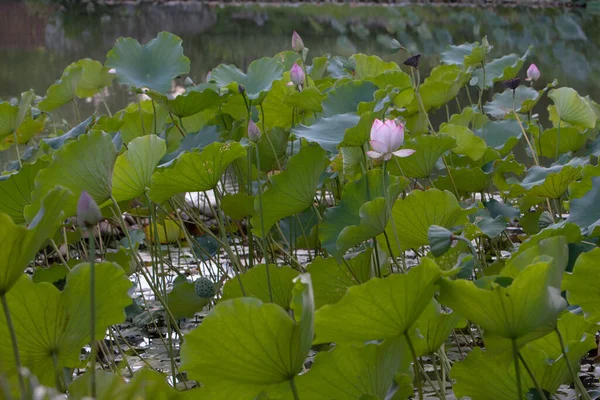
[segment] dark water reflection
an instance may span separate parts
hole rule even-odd
[[[593,72],[600,70],[600,16],[589,15],[584,9],[484,8],[439,6],[367,7],[301,5],[297,7],[220,7],[191,3],[180,3],[176,5],[126,6],[110,9],[98,9],[91,15],[84,16],[57,11],[30,0],[25,2],[0,2],[0,98],[5,99],[32,88],[40,95],[57,79],[68,64],[81,58],[88,57],[104,62],[106,54],[119,36],[131,36],[145,43],[165,29],[182,37],[186,54],[191,60],[191,78],[200,83],[208,71],[220,63],[231,63],[244,68],[254,59],[288,49],[292,29],[300,32],[313,57],[325,53],[348,55],[357,52],[379,55],[388,60],[402,61],[401,55],[391,55],[387,47],[391,38],[396,38],[411,51],[424,53],[422,64],[427,68],[439,63],[439,54],[448,44],[479,40],[486,34],[494,49],[492,55],[496,57],[512,52],[523,54],[530,45],[535,46],[531,59],[542,70],[542,80],[549,81],[557,77],[561,85],[570,86],[596,99],[600,99],[600,74]],[[113,109],[123,107],[130,99],[125,89],[113,87],[107,100]],[[101,105],[91,103],[81,105],[83,113],[88,114]],[[73,121],[73,111],[69,105],[61,110],[67,120]]]

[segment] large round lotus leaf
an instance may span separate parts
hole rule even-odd
[[[284,79],[274,82],[272,87],[262,104],[264,115],[264,122],[261,114],[261,128],[263,122],[267,129],[275,127],[291,128],[292,124],[310,117],[316,112],[321,112],[323,109],[321,103],[324,96],[316,86],[310,86],[304,89],[300,92],[286,84],[289,80],[289,73],[284,73]]]
[[[513,113],[513,110],[520,113],[523,113],[524,104],[529,104],[528,101],[537,101],[543,92],[540,93],[531,87],[520,85],[514,92],[514,100],[513,97],[513,90],[508,89],[501,93],[495,95],[492,101],[485,104],[483,108],[486,114],[488,114],[495,119],[500,120],[506,116]]]
[[[521,57],[515,54],[510,54],[497,59],[495,59],[485,64],[485,85],[483,81],[483,68],[479,68],[472,73],[471,85],[480,87],[489,88],[493,86],[494,82],[504,81],[516,77],[530,53],[531,49],[530,47]]]
[[[434,170],[437,162],[445,152],[454,148],[457,143],[455,139],[446,135],[439,135],[435,136],[427,135],[422,135],[406,142],[404,147],[415,150],[415,153],[405,158],[395,158],[395,162],[389,163],[389,169],[396,174],[411,178],[429,178]]]
[[[388,71],[398,71],[401,69],[396,62],[387,62],[374,55],[356,54],[349,58],[355,63],[355,79],[362,79],[376,76]]]
[[[38,378],[41,384],[54,386],[57,374],[63,374],[63,367],[79,367],[81,350],[90,340],[90,267],[87,262],[74,267],[67,277],[67,282],[62,292],[51,284],[45,283],[33,283],[29,277],[23,275],[14,287],[6,295],[14,326],[22,364]],[[125,319],[124,308],[132,302],[128,294],[131,284],[120,267],[114,264],[106,262],[96,264],[96,328],[95,337],[101,339],[109,325],[120,323]],[[14,373],[14,359],[11,342],[3,312],[0,316],[0,367],[4,372]]]
[[[106,66],[116,70],[117,82],[138,88],[146,87],[164,93],[171,89],[172,80],[179,75],[189,73],[190,61],[183,53],[182,41],[179,37],[167,32],[160,32],[157,37],[142,46],[138,41],[132,38],[119,38],[115,45],[107,54]]]
[[[551,198],[559,198],[565,193],[569,185],[581,177],[581,169],[585,161],[581,159],[575,158],[565,165],[557,164],[547,167],[534,166],[529,169],[526,176],[520,184],[520,187],[529,194],[535,196]],[[518,192],[513,190],[513,193],[518,194]]]
[[[256,397],[259,393],[272,391],[284,383],[288,388],[289,380],[302,371],[304,361],[310,349],[313,337],[313,320],[314,306],[309,275],[302,275],[296,278],[292,302],[293,318],[283,309],[275,304],[262,302],[253,298],[239,298],[221,302],[204,319],[200,326],[186,335],[186,339],[181,349],[182,369],[188,372],[190,377],[202,383],[214,399],[243,400]]]
[[[475,135],[469,128],[462,126],[449,124],[445,124],[440,131],[440,133],[450,136],[456,140],[456,146],[451,149],[453,153],[458,154],[465,155],[475,161],[481,159],[486,151],[487,145],[484,139]]]
[[[20,225],[25,223],[24,208],[31,203],[31,197],[34,187],[34,182],[38,172],[49,165],[49,161],[42,159],[38,159],[34,164],[24,164],[19,171],[11,174],[0,176],[0,212],[5,213],[12,218],[14,223]]]
[[[270,302],[270,294],[267,273],[267,269],[265,264],[260,264],[239,275],[235,278],[230,280],[225,284],[221,301],[235,298],[246,297],[250,297],[257,298],[266,303]],[[292,290],[294,286],[293,279],[300,274],[295,270],[287,266],[281,267],[271,264],[268,270],[270,280],[273,303],[278,305],[285,310],[289,310],[292,297]]]
[[[582,172],[582,178],[580,181],[574,182],[569,185],[569,196],[571,199],[583,197],[587,193],[593,188],[592,179],[593,177],[600,176],[600,165],[595,166],[590,164],[584,166]]]
[[[566,222],[571,222],[579,226],[585,234],[597,236],[600,234],[600,177],[591,177],[592,187],[586,194],[579,198],[572,200],[570,204],[570,214]]]
[[[337,114],[355,113],[360,102],[368,102],[373,101],[373,94],[377,88],[373,83],[366,81],[354,80],[343,83],[337,86],[327,93],[327,97],[323,101],[323,117],[330,117]]]
[[[50,190],[59,184],[72,192],[73,196],[68,199],[65,206],[65,216],[67,217],[75,215],[77,202],[82,191],[86,191],[98,204],[102,204],[111,197],[113,167],[117,156],[115,146],[110,135],[99,131],[93,131],[65,145],[53,154],[53,159],[50,165],[38,173],[35,182],[35,189],[32,196],[32,204],[25,209],[25,214],[28,220],[32,219],[34,214],[38,211],[41,199]]]
[[[455,197],[451,192],[434,189],[424,191],[413,191],[403,199],[397,199],[392,208],[392,215],[394,219],[396,231],[402,249],[416,248],[429,244],[428,231],[430,226],[437,225],[449,229],[455,226],[465,224],[468,220],[467,215],[469,211],[462,208]],[[395,234],[391,223],[388,223],[386,229],[394,254],[400,254],[394,239]],[[380,244],[387,248],[385,243],[380,237]]]
[[[256,196],[255,203],[256,214],[251,219],[253,230],[257,236],[263,237],[278,220],[299,213],[312,205],[317,188],[320,176],[329,164],[329,160],[326,156],[324,151],[319,145],[305,145],[295,156],[291,157],[285,171],[272,177],[270,187],[262,194],[262,214],[261,212],[259,196]]]
[[[283,72],[283,65],[275,58],[267,58],[265,57],[254,61],[250,64],[246,74],[233,65],[228,65],[222,64],[218,66],[211,71],[211,80],[215,82],[220,87],[226,86],[231,88],[236,93],[238,89],[238,84],[244,87],[247,97],[251,100],[255,100],[259,98],[262,93],[270,91],[274,81],[281,79]]]
[[[92,124],[96,121],[95,117],[92,115],[85,120],[74,127],[65,133],[59,136],[51,138],[42,138],[41,141],[52,149],[57,150],[63,146],[67,141],[71,139],[75,139],[87,132],[88,128]],[[99,123],[94,124],[94,128],[98,128],[100,130],[104,130],[100,128]]]
[[[592,322],[596,322],[600,321],[600,289],[598,285],[592,283],[597,281],[600,276],[600,249],[596,248],[590,252],[582,254],[578,257],[572,273],[565,276],[563,285],[563,289],[567,291],[567,297],[570,303],[581,306],[585,313],[587,319]]]
[[[440,281],[441,292],[439,301],[461,315],[476,323],[486,332],[486,336],[495,336],[503,339],[516,340],[521,344],[541,337],[553,330],[556,325],[557,315],[566,306],[565,302],[560,296],[560,290],[549,285],[553,268],[549,262],[539,262],[530,265],[521,271],[508,287],[504,287],[497,283],[492,283],[487,287],[480,287],[474,282],[460,279],[454,281],[446,279]]]
[[[152,175],[156,167],[167,151],[165,141],[155,135],[148,135],[137,138],[130,142],[126,151],[117,158],[114,169],[112,181],[112,193],[115,200],[119,202],[132,199],[142,195],[147,191],[151,184]]]
[[[387,398],[392,388],[396,374],[408,370],[411,359],[409,351],[404,338],[390,338],[379,344],[355,345],[350,344],[338,345],[333,350],[318,353],[308,373],[302,375],[297,381],[299,398],[315,400],[346,399],[363,400],[367,398],[380,399]]]
[[[457,381],[453,387],[457,396],[468,397],[474,400],[512,400],[519,397],[514,366],[514,360],[509,352],[504,354],[498,355],[476,348],[465,359],[454,364],[450,376]],[[565,361],[557,335],[549,334],[530,343],[520,351],[523,358],[531,370],[541,388],[551,394],[556,393],[560,385],[570,380],[570,373]],[[571,313],[565,313],[558,322],[558,328],[565,342],[569,362],[575,372],[580,368],[579,361],[595,344],[591,334],[587,333],[591,331],[589,326],[582,317]],[[521,367],[520,377],[524,394],[536,386],[529,376]]]
[[[430,74],[419,87],[419,92],[425,111],[435,108],[441,107],[456,97],[459,90],[467,84],[469,78],[469,74],[465,72],[462,68],[456,65],[442,65],[433,68]],[[421,112],[418,100],[415,96],[406,110],[411,114]]]
[[[163,203],[175,194],[187,192],[201,192],[211,190],[217,185],[223,174],[232,162],[241,157],[246,156],[246,151],[242,145],[236,142],[222,143],[217,142],[207,146],[200,152],[183,153],[167,168],[157,170],[152,176],[152,183],[150,187],[150,198],[157,203]]]
[[[17,281],[25,269],[34,258],[42,245],[48,238],[53,236],[64,218],[63,210],[66,201],[69,196],[68,191],[61,187],[57,187],[49,192],[42,200],[40,210],[27,228],[15,224],[8,215],[0,212],[0,257],[0,293],[6,293]]]
[[[382,279],[374,278],[358,286],[351,286],[344,297],[337,303],[324,306],[317,311],[315,317],[315,323],[316,343],[328,343],[361,342],[392,338],[405,334],[412,327],[432,299],[438,288],[436,284],[440,277],[440,270],[432,260],[423,257],[421,265],[410,269],[407,274],[394,274]]]
[[[440,348],[448,338],[453,329],[457,327],[462,317],[455,312],[444,312],[441,308],[440,304],[433,298],[430,303],[425,309],[417,321],[416,325],[417,329],[410,332],[410,336],[415,348],[417,356],[424,356],[432,354]]]
[[[442,190],[454,191],[454,185],[461,195],[467,195],[473,193],[480,193],[487,190],[490,180],[490,175],[486,174],[482,169],[477,167],[465,168],[455,168],[449,167],[449,172],[454,180],[454,184],[448,175],[438,178],[435,182],[435,188]]]
[[[183,392],[177,390],[167,383],[164,375],[157,371],[143,368],[135,372],[133,378],[127,381],[121,376],[114,373],[102,370],[96,370],[96,376],[97,394],[95,400],[127,400],[134,399],[157,400],[174,400],[183,399],[187,394],[192,398],[202,399],[203,397],[198,393],[198,389]],[[69,398],[76,400],[90,399],[90,371],[86,373],[78,377],[68,386],[69,394]]]
[[[13,133],[16,127],[16,123],[17,117],[19,110],[17,106],[12,105],[8,102],[2,102],[0,105],[0,139]]]
[[[311,275],[314,289],[315,305],[316,309],[320,309],[323,305],[336,303],[345,295],[349,287],[364,283],[368,281],[373,275],[371,263],[372,249],[367,249],[366,251],[356,256],[344,263],[339,263],[335,258],[331,257],[324,259],[320,257],[315,258],[306,268]]]
[[[558,142],[558,155],[569,152],[577,152],[585,144],[590,133],[590,130],[586,130],[582,132],[577,127],[560,127],[560,133],[558,128],[545,129],[542,133],[539,142],[541,149],[538,149],[539,155],[549,158],[555,158],[557,153],[557,140]]]
[[[344,141],[345,134],[346,130],[355,127],[359,122],[361,118],[354,113],[346,113],[344,114],[337,114],[330,117],[322,117],[318,119],[310,126],[306,126],[301,124],[295,127],[292,131],[296,136],[303,138],[310,142],[316,142],[326,150],[332,153],[336,154],[338,145]],[[354,145],[360,145],[363,143],[353,144]]]
[[[145,91],[148,96],[166,107],[171,114],[182,118],[194,115],[208,108],[216,107],[222,103],[224,99],[215,90],[208,88],[202,91],[196,90],[192,90],[182,95],[177,96],[173,99],[170,99],[165,95],[152,90]]]
[[[44,98],[38,105],[41,110],[50,111],[60,107],[76,98],[81,98],[90,97],[97,93],[103,88],[110,85],[114,76],[108,72],[109,68],[103,66],[100,62],[87,58],[73,63],[66,67],[60,80],[55,84],[49,87]]]
[[[567,123],[585,128],[595,128],[597,117],[588,100],[581,97],[574,89],[566,87],[557,89],[554,89],[550,91],[548,96],[553,100],[560,120]]]
[[[319,236],[324,247],[339,261],[348,249],[382,233],[389,218],[388,209],[384,196],[383,171],[378,168],[367,172],[357,181],[348,183],[344,188],[342,199],[339,204],[326,210],[319,231]],[[407,183],[399,177],[388,175],[386,180],[387,190],[387,201],[392,204]]]

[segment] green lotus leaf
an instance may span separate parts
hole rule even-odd
[[[539,95],[538,91],[528,86],[520,85],[514,92],[514,100],[513,97],[513,90],[508,89],[501,93],[495,94],[492,101],[485,103],[484,108],[485,113],[497,120],[501,120],[513,112],[513,108],[517,113],[523,113],[522,109],[524,101],[533,101],[537,99]]]
[[[495,82],[504,81],[516,77],[530,53],[531,49],[530,47],[521,57],[515,54],[510,54],[497,59],[495,59],[485,65],[485,83],[483,82],[484,78],[484,70],[480,68],[472,72],[471,85],[480,87],[488,88],[492,87]]]
[[[274,170],[279,170],[284,161],[287,154],[288,147],[289,131],[279,128],[274,128],[262,134],[257,144],[259,150],[260,166],[260,170],[266,172]],[[250,157],[253,164],[256,165],[256,152],[254,149],[250,149]]]
[[[200,152],[195,151],[181,154],[170,167],[159,169],[153,173],[149,194],[151,199],[158,203],[163,203],[175,194],[187,192],[201,192],[214,189],[220,180],[223,174],[233,161],[246,155],[246,151],[242,145],[236,142],[220,143],[216,142],[207,146]]]
[[[566,221],[571,222],[579,226],[584,233],[590,235],[599,235],[600,219],[600,177],[591,177],[592,187],[586,194],[579,198],[571,200],[570,205],[570,214]]]
[[[326,150],[332,153],[337,153],[337,149],[344,140],[346,130],[355,127],[359,122],[361,118],[354,113],[345,113],[317,119],[312,125],[306,126],[301,124],[295,127],[292,131],[296,136],[303,138],[310,142],[316,142]],[[362,145],[362,143],[356,144],[346,144],[346,146],[353,146]],[[368,137],[368,131],[362,136]]]
[[[485,173],[482,169],[477,167],[465,168],[456,168],[448,167],[454,183],[453,185],[452,181],[448,175],[438,178],[434,184],[437,189],[454,192],[454,185],[455,183],[457,191],[462,195],[487,191],[490,181],[490,175]]]
[[[17,126],[17,117],[19,112],[19,108],[10,104],[9,102],[2,102],[0,105],[0,139],[4,137],[12,134]]]
[[[555,158],[557,153],[557,139],[558,141],[558,153],[561,154],[569,152],[576,152],[583,147],[586,142],[589,135],[590,131],[586,130],[582,132],[576,127],[560,127],[560,133],[558,128],[551,128],[543,131],[538,141],[535,141],[536,145],[539,145],[537,150],[540,155],[549,158]]]
[[[137,104],[128,106],[122,114],[121,118],[123,123],[120,129],[122,139],[125,144],[127,144],[137,137],[153,134],[158,134],[162,132],[168,114],[168,110],[160,104],[155,104],[153,108],[151,100],[142,103],[141,111]],[[177,131],[177,135],[181,136],[181,132]]]
[[[448,122],[449,124],[458,125],[469,127],[473,129],[479,129],[485,124],[490,121],[487,115],[479,113],[479,111],[473,107],[465,107],[460,114],[453,114]]]
[[[114,76],[108,72],[109,68],[103,66],[100,62],[86,58],[73,63],[66,67],[59,81],[48,88],[45,97],[38,105],[41,110],[49,112],[62,106],[72,101],[76,98],[81,98],[90,97],[97,93],[103,88],[110,85]]]
[[[20,170],[11,174],[5,175],[0,175],[0,212],[7,214],[13,221],[16,225],[23,225],[26,221],[24,214],[25,207],[31,203],[31,197],[34,187],[34,182],[38,172],[48,166],[49,162],[43,159],[38,159],[34,164],[24,164]]]
[[[236,220],[241,220],[247,217],[251,217],[254,213],[254,196],[249,195],[244,193],[237,193],[233,194],[227,194],[222,198],[221,205],[224,213],[230,217]]]
[[[445,124],[440,130],[440,134],[445,134],[455,139],[457,144],[451,151],[456,154],[460,154],[465,155],[475,161],[481,159],[486,151],[487,145],[484,139],[475,135],[469,128],[457,125]]]
[[[536,246],[543,240],[555,236],[564,236],[567,240],[568,243],[576,243],[582,240],[583,238],[580,228],[575,224],[571,222],[564,222],[563,222],[549,226],[524,241],[519,247],[517,253],[523,252],[528,249]]]
[[[199,312],[211,302],[211,298],[207,298],[201,297],[196,294],[194,283],[187,280],[184,276],[180,275],[173,281],[173,287],[167,296],[166,302],[167,302],[171,315],[176,319],[189,318],[193,317],[195,313]]]
[[[280,220],[279,225],[284,242],[294,248],[300,249],[313,250],[319,246],[318,229],[318,224],[320,220],[320,216],[317,212],[314,207],[310,207],[299,213],[294,215]]]
[[[118,82],[136,88],[149,88],[164,93],[171,89],[172,81],[176,76],[189,73],[190,61],[183,53],[182,41],[179,37],[167,32],[160,32],[157,37],[142,46],[135,38],[119,38],[114,47],[107,53],[106,66],[115,69]]]
[[[71,139],[75,139],[82,135],[86,133],[92,124],[95,128],[99,128],[98,124],[94,124],[95,118],[94,116],[90,116],[85,120],[71,129],[67,132],[59,136],[50,138],[42,138],[41,141],[52,149],[57,150],[61,148],[67,141]]]
[[[25,269],[33,259],[44,242],[55,233],[64,218],[64,205],[69,196],[68,191],[60,186],[49,191],[42,200],[40,209],[27,228],[15,224],[9,215],[0,212],[0,241],[3,245],[0,249],[0,293],[4,294],[15,284]]]
[[[216,91],[209,88],[202,91],[193,90],[172,99],[161,93],[153,90],[147,90],[145,93],[151,98],[166,107],[171,114],[181,118],[192,116],[206,109],[220,105],[225,100]]]
[[[450,376],[457,381],[453,388],[457,396],[467,396],[474,400],[494,400],[499,399],[510,400],[518,397],[517,385],[513,358],[508,354],[498,355],[476,348],[468,355],[466,359],[453,365]],[[531,342],[520,351],[522,355],[542,389],[552,394],[556,393],[560,385],[570,380],[570,374],[566,364],[556,335],[550,334]],[[568,359],[575,371],[579,368],[579,360],[594,344],[590,334],[585,332],[590,329],[581,316],[566,312],[558,321],[558,328],[566,343]],[[529,375],[521,370],[521,380],[524,393],[535,387]]]
[[[386,62],[379,57],[374,55],[369,56],[364,54],[356,54],[349,58],[355,63],[355,79],[363,79],[377,76],[387,71],[399,71],[400,67],[394,62]]]
[[[372,76],[370,76],[364,79],[376,84],[380,89],[395,88],[399,90],[399,93],[403,92],[406,89],[412,88],[412,82],[410,76],[406,73],[400,70],[393,69],[389,69]]]
[[[490,287],[482,288],[474,282],[460,279],[455,281],[444,279],[440,282],[440,294],[439,301],[461,315],[479,325],[486,333],[486,337],[496,336],[505,339],[518,341],[521,345],[529,341],[542,337],[554,329],[558,313],[563,309],[566,304],[560,296],[560,290],[549,285],[553,268],[549,262],[537,262],[526,267],[520,272],[508,287],[504,287],[497,283],[491,283]]]
[[[436,284],[440,277],[440,270],[432,260],[424,258],[419,266],[411,268],[407,274],[393,274],[383,279],[374,278],[365,283],[348,288],[346,295],[337,303],[323,306],[315,313],[315,343],[337,342],[335,343],[360,342],[393,338],[407,333],[430,302],[438,288]]]
[[[480,128],[474,131],[475,135],[484,139],[488,147],[491,147],[499,151],[500,155],[503,157],[512,151],[522,137],[522,132],[518,123],[516,120],[508,119],[507,120],[497,121],[491,121],[487,123]]]
[[[527,174],[519,186],[523,189],[530,195],[549,198],[560,198],[567,190],[569,185],[581,177],[582,164],[586,161],[576,158],[563,165],[559,164],[555,164],[548,168],[544,167],[536,166],[531,167],[527,172]],[[513,191],[516,195],[518,192]]]
[[[600,175],[600,166],[584,165],[582,172],[582,178],[580,181],[574,182],[569,185],[569,196],[571,199],[583,197],[587,193],[593,188],[592,182],[592,178]]]
[[[494,184],[500,191],[507,192],[512,190],[520,183],[517,177],[522,175],[525,170],[525,166],[514,159],[514,155],[510,154],[503,159],[495,161],[493,165],[494,169],[492,180]],[[505,174],[512,174],[508,176]]]
[[[32,196],[32,204],[25,208],[25,216],[29,221],[39,209],[40,201],[47,192],[59,184],[72,192],[73,196],[69,197],[65,205],[65,217],[75,216],[77,201],[82,191],[86,191],[99,205],[111,198],[113,168],[117,157],[115,146],[110,135],[99,131],[94,131],[66,144],[53,154],[52,161],[49,166],[38,173],[35,180],[35,189]]]
[[[268,58],[264,57],[254,61],[250,64],[246,74],[233,65],[228,65],[222,64],[218,66],[211,71],[211,81],[214,81],[219,88],[225,86],[234,88],[234,92],[237,91],[238,85],[242,85],[245,89],[247,97],[251,100],[256,100],[264,93],[270,91],[274,82],[281,79],[284,69],[282,64],[275,58]]]
[[[146,193],[151,184],[153,172],[160,161],[166,153],[166,142],[155,135],[147,135],[133,140],[129,143],[128,148],[124,153],[118,156],[114,168],[112,180],[112,195],[117,202],[133,199]]]
[[[327,97],[323,101],[323,117],[330,117],[339,114],[356,113],[359,103],[364,102],[369,102],[373,101],[373,95],[377,87],[371,82],[359,80],[348,81],[337,86],[327,93]]]
[[[411,358],[405,340],[401,338],[392,338],[378,344],[373,343],[364,345],[343,344],[336,346],[334,350],[318,353],[309,372],[300,376],[297,383],[299,398],[304,398],[316,400],[345,399],[365,400],[369,398],[382,399],[395,391],[392,387],[396,373],[408,370]]]
[[[210,144],[217,142],[221,142],[216,126],[205,126],[197,132],[189,133],[179,141],[178,147],[164,156],[158,165],[165,166],[170,165],[174,159],[176,159],[180,154],[198,149],[200,150]]]
[[[455,98],[461,88],[466,85],[469,79],[470,75],[457,65],[443,65],[433,68],[430,74],[419,87],[419,92],[426,112],[433,108],[439,108]],[[418,101],[415,97],[407,108],[407,112],[413,114],[420,111]]]
[[[429,178],[432,174],[440,157],[447,151],[453,149],[456,145],[456,140],[450,136],[444,135],[430,136],[432,135],[422,135],[407,141],[403,147],[416,150],[412,155],[404,158],[395,158],[395,162],[389,164],[390,171],[395,174],[411,178]]]
[[[441,53],[441,61],[446,64],[463,66],[467,68],[471,66],[479,66],[485,59],[485,55],[491,51],[492,47],[487,43],[487,39],[484,38],[481,45],[479,42],[470,43],[466,43],[459,45],[449,45],[446,50]]]
[[[180,392],[167,383],[164,375],[154,370],[144,368],[135,372],[133,378],[127,381],[121,376],[107,371],[101,370],[96,371],[97,400],[123,400],[136,399],[159,400],[176,400],[184,398],[188,395],[195,398],[202,398],[197,389],[190,391]],[[90,372],[86,373],[76,378],[68,387],[69,397],[75,400],[83,400],[89,397],[89,392],[91,383]]]
[[[429,244],[428,237],[429,226],[436,225],[449,229],[468,222],[467,216],[471,211],[462,209],[455,196],[451,192],[434,189],[424,191],[413,191],[403,199],[397,199],[392,208],[392,217],[395,223],[396,232],[401,246],[403,250],[414,248]],[[392,243],[391,243],[394,254],[398,254],[398,249],[394,239],[395,235],[392,223],[387,223],[386,232]],[[384,242],[379,238],[382,245],[386,248]]]
[[[589,252],[581,254],[577,259],[572,273],[564,275],[563,289],[567,291],[567,298],[571,304],[575,304],[581,306],[584,311],[587,320],[594,323],[600,321],[600,290],[597,285],[591,283],[596,281],[600,273],[600,249],[597,248]]]
[[[290,157],[286,170],[272,177],[270,187],[262,194],[262,214],[258,196],[255,200],[255,207],[256,213],[251,219],[253,230],[257,236],[263,237],[278,220],[299,213],[312,205],[320,176],[329,164],[325,151],[319,145],[304,145],[297,155]]]
[[[66,69],[58,82],[48,88],[44,99],[38,103],[38,107],[42,110],[48,112],[58,108],[67,103],[70,102],[76,98],[76,92],[78,84],[82,77],[83,73],[83,66],[74,66],[76,67]]]
[[[69,272],[64,290],[60,291],[50,283],[33,283],[28,276],[23,276],[6,296],[13,321],[22,364],[37,376],[41,384],[54,386],[57,374],[62,374],[64,366],[72,368],[80,365],[80,356],[82,349],[90,340],[90,267],[88,263],[78,265]],[[128,294],[131,284],[120,267],[111,263],[105,262],[95,265],[96,305],[96,337],[101,339],[109,325],[123,322],[125,318],[124,308],[132,302]],[[14,369],[14,356],[4,314],[0,314],[1,357],[0,368],[5,371]]]
[[[324,259],[320,257],[315,258],[307,267],[307,272],[311,273],[311,278],[313,282],[315,303],[315,308],[318,309],[327,304],[333,304],[339,301],[346,293],[349,287],[361,284],[366,282],[373,276],[371,264],[372,249],[366,251],[341,264],[333,257]]]
[[[349,180],[354,180],[358,179],[362,176],[362,172],[361,165],[363,165],[365,159],[364,156],[364,147],[341,147],[340,151],[342,158],[342,168],[344,176]],[[391,163],[390,167],[394,165]]]
[[[268,272],[265,264],[260,264],[255,266],[244,273],[239,275],[235,278],[230,280],[224,285],[223,294],[221,301],[237,298],[246,297],[256,298],[265,303],[270,303],[269,278],[273,299],[273,303],[278,305],[285,310],[289,310],[292,297],[292,292],[294,285],[293,281],[300,273],[288,266],[278,267],[272,263],[269,267]]]
[[[324,214],[319,230],[319,236],[323,245],[339,262],[346,251],[355,245],[357,245],[382,233],[389,217],[385,203],[383,181],[383,171],[379,169],[367,171],[358,181],[350,182],[345,186],[342,195],[342,199],[338,205],[327,209]],[[395,200],[404,186],[400,178],[389,174],[387,180],[387,193],[390,204]]]
[[[461,317],[455,312],[444,312],[436,300],[432,299],[430,303],[425,309],[417,321],[416,326],[418,328],[410,333],[411,340],[415,347],[416,355],[421,356],[432,354],[442,346],[449,336],[453,329],[457,327],[461,321]]]
[[[275,304],[262,302],[253,298],[239,298],[221,302],[205,318],[199,327],[187,334],[181,350],[182,368],[194,379],[202,383],[213,399],[245,399],[256,396],[263,392],[278,391],[278,386],[289,383],[302,370],[305,359],[310,349],[313,336],[313,307],[312,290],[309,275],[302,275],[296,278],[292,303],[294,319],[283,309]]]
[[[556,108],[556,111],[560,120],[567,123],[585,128],[595,128],[597,117],[588,101],[580,96],[574,89],[565,87],[557,89],[550,90],[548,97],[553,100]]]
[[[261,105],[261,128],[264,121],[264,126],[268,129],[275,127],[289,128],[308,117],[312,117],[315,112],[322,112],[321,102],[324,96],[316,86],[310,86],[299,92],[294,88],[286,85],[290,81],[289,72],[283,73],[283,79],[275,81],[266,96]],[[243,112],[247,113],[243,99],[240,105],[244,107]],[[262,112],[264,112],[264,119],[263,117]]]

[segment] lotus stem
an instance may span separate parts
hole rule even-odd
[[[10,334],[13,351],[19,384],[22,399],[26,399],[26,388],[24,380],[21,371],[22,366],[20,358],[15,330],[12,320],[10,312],[8,303],[6,297],[6,293],[0,294],[0,299],[2,303],[3,309],[6,319],[7,326]]]
[[[415,350],[412,342],[408,333],[405,331],[404,335],[406,339],[407,343],[413,359],[414,366],[415,378],[417,386],[418,398],[420,400],[424,399],[423,394],[423,390],[422,383],[420,375],[419,361]]]
[[[269,292],[269,297],[271,304],[273,301],[273,296],[271,284],[270,271],[269,272],[270,265],[268,248],[267,233],[265,229],[263,214],[262,190],[260,183],[260,155],[259,150],[257,145],[255,145],[255,151],[257,168],[259,172],[257,179],[258,188],[259,210],[260,215],[261,227],[263,246],[263,250],[265,261],[267,281]],[[262,111],[262,105],[261,108]],[[264,125],[264,119],[263,122]]]
[[[90,388],[92,397],[96,399],[96,378],[95,374],[96,370],[96,363],[97,351],[95,334],[96,324],[95,290],[95,241],[93,229],[86,229],[88,234],[88,250],[90,269],[90,335],[91,357],[91,367]]]
[[[295,382],[294,377],[292,377],[289,382],[290,382],[290,385],[294,400],[300,400],[300,397],[299,397],[297,388]]]
[[[559,154],[560,142],[560,132],[561,124],[562,122],[560,117],[559,117],[557,129],[557,135],[556,154],[556,160],[558,160],[560,153]]]
[[[533,382],[539,395],[540,399],[545,400],[547,399],[546,395],[545,395],[543,390],[538,382],[535,377],[522,355],[519,352],[519,358]]]
[[[392,206],[388,200],[387,191],[386,179],[387,169],[387,161],[384,161],[383,166],[383,173],[382,178],[384,199],[386,206],[386,210],[388,214],[390,221],[396,244],[398,248],[402,262],[402,268],[396,261],[389,241],[387,233],[384,228],[384,234],[390,255],[391,259],[402,272],[406,273],[407,271],[406,263],[403,250],[401,246],[392,212]],[[367,185],[368,188],[368,182]]]
[[[567,354],[566,349],[562,335],[557,327],[555,327],[555,331],[557,335],[561,348],[562,353],[569,372],[573,380],[574,385],[575,389],[580,395],[582,399],[587,400],[592,400],[582,383],[578,376],[573,369],[571,364],[569,361]]]
[[[512,341],[512,349],[515,369],[516,379],[517,384],[518,398],[519,400],[523,400],[523,395],[522,384],[520,375],[519,358],[519,353],[516,340],[514,338]]]

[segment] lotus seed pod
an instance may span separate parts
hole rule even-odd
[[[195,282],[194,286],[195,292],[199,297],[204,298],[211,298],[215,296],[216,292],[215,284],[209,279],[205,277],[199,277]]]
[[[418,68],[420,59],[421,58],[421,54],[416,54],[406,59],[403,64],[409,66],[413,68]]]

